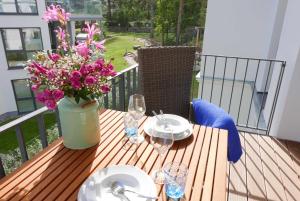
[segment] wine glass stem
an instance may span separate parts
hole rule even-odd
[[[162,154],[159,154],[159,172],[162,172],[162,164],[163,166],[162,162],[163,164],[162,159]]]

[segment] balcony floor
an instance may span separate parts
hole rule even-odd
[[[300,199],[300,143],[276,139],[266,136],[244,133],[240,133],[244,153],[240,161],[235,164],[228,164],[227,173],[228,188],[227,201],[233,201],[259,200],[278,201],[296,201]]]

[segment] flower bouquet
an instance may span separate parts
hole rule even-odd
[[[57,21],[59,25],[55,31],[58,43],[58,48],[54,51],[42,51],[37,53],[32,60],[28,61],[26,69],[29,72],[32,89],[36,94],[36,99],[44,104],[50,109],[54,109],[58,106],[63,142],[66,147],[73,149],[81,149],[88,148],[100,142],[100,130],[98,110],[99,103],[96,100],[111,90],[108,84],[108,79],[116,74],[110,61],[106,63],[103,57],[104,47],[104,41],[95,41],[94,36],[101,33],[96,24],[87,24],[84,30],[87,34],[87,39],[83,42],[73,46],[70,44],[69,35],[67,31],[67,24],[71,15],[58,5],[50,5],[46,10],[43,19],[47,22]]]
[[[47,22],[52,22],[56,21],[60,24],[55,31],[58,43],[58,49],[54,51],[42,51],[37,53],[32,60],[29,60],[26,69],[30,75],[32,90],[36,92],[36,99],[44,104],[50,109],[55,109],[57,105],[57,102],[65,96],[74,98],[78,104],[81,98],[86,101],[91,101],[102,96],[110,91],[110,87],[107,83],[109,77],[116,75],[114,68],[110,62],[106,63],[103,57],[104,45],[104,41],[95,41],[93,37],[97,34],[100,34],[100,30],[95,23],[91,25],[87,24],[84,30],[87,34],[87,38],[85,42],[80,43],[75,46],[72,46],[69,39],[70,37],[67,31],[67,23],[70,18],[70,13],[68,13],[58,5],[51,5],[46,9],[43,19]]]

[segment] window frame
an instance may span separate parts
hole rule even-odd
[[[13,89],[14,97],[17,109],[18,114],[25,114],[33,111],[20,112],[20,107],[19,109],[18,101],[31,100],[32,100],[34,108],[33,112],[35,110],[37,110],[37,105],[34,93],[31,88],[31,84],[28,82],[29,84],[29,88],[31,96],[32,97],[18,98],[17,96],[15,87],[14,82],[14,81],[25,80],[23,81],[29,81],[29,79],[28,78],[25,78],[21,79],[13,79],[11,80],[11,84]]]
[[[44,47],[42,35],[41,28],[39,27],[7,27],[9,28],[0,27],[0,29],[2,41],[4,48],[6,58],[7,66],[7,70],[13,70],[24,69],[25,66],[10,66],[7,57],[7,52],[14,52],[23,53],[27,55],[26,53],[33,53],[39,51],[41,51],[39,50],[26,50],[26,47],[24,37],[22,33],[22,29],[39,29],[41,38],[41,49],[42,51],[44,48]],[[7,50],[3,35],[3,30],[5,30],[6,29],[17,29],[19,30],[20,38],[21,38],[22,50]]]
[[[36,8],[36,12],[34,13],[25,13],[19,12],[19,9],[18,0],[14,0],[16,8],[16,12],[0,12],[0,15],[26,15],[24,16],[29,15],[29,16],[33,15],[36,16],[34,15],[39,15],[38,8],[37,0],[33,0],[35,1]]]

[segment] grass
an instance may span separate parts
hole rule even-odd
[[[146,38],[146,34],[140,33],[142,34],[126,33],[118,33],[108,32],[110,33],[105,33],[111,37],[106,40],[105,47],[106,47],[105,58],[107,60],[113,59],[112,63],[115,67],[115,70],[119,72],[129,66],[125,59],[124,58],[124,54],[127,52],[133,52],[133,46],[135,45],[139,45],[143,46],[144,44],[137,40],[137,38]]]
[[[13,129],[9,129],[9,130],[2,132],[0,136],[1,145],[0,148],[0,153],[6,153],[10,150],[16,149],[18,146],[17,138],[16,137],[15,130]],[[21,126],[23,133],[26,144],[35,138],[39,137],[38,124],[37,119],[33,118],[23,123]],[[52,126],[56,123],[55,114],[53,113],[46,113],[44,116],[45,125],[46,129],[50,128]],[[1,123],[0,126],[5,124],[12,120],[11,118],[11,120],[4,122]]]

